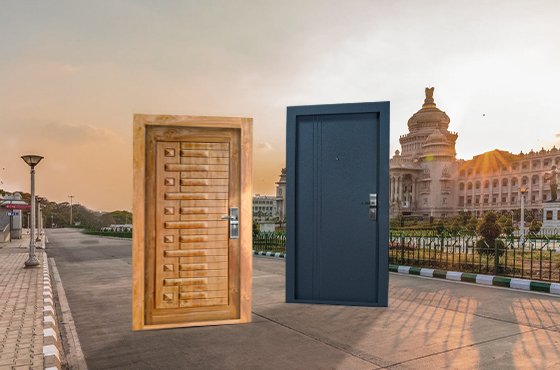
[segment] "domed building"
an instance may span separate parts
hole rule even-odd
[[[551,171],[553,166],[560,166],[560,151],[555,147],[549,150],[531,151],[527,154],[515,154],[497,149],[476,156],[469,160],[457,160],[455,146],[458,136],[456,132],[449,131],[450,118],[445,112],[436,107],[433,97],[434,88],[426,88],[424,104],[420,110],[412,115],[408,122],[409,133],[400,136],[401,151],[397,150],[390,161],[390,208],[391,216],[406,215],[426,217],[432,216],[439,217],[451,216],[461,211],[469,212],[478,215],[488,210],[514,210],[520,208],[521,189],[526,190],[525,201],[526,207],[537,213],[542,212],[543,202],[551,201],[551,189],[546,174]]]
[[[455,212],[455,202],[454,179],[456,179],[458,164],[456,158],[455,144],[458,137],[457,133],[448,130],[450,119],[447,114],[436,106],[433,97],[434,88],[425,88],[426,96],[422,108],[411,116],[408,122],[409,133],[401,136],[399,140],[401,145],[402,151],[397,150],[390,162],[391,185],[390,206],[392,215],[444,216]]]

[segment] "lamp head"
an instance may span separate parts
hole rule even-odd
[[[20,157],[32,168],[34,168],[43,158],[42,156],[36,155],[25,155]]]
[[[527,193],[528,189],[526,186],[522,186],[521,188],[520,186],[520,190],[521,194],[523,194]]]

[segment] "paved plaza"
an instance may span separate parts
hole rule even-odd
[[[24,239],[16,240],[9,243],[0,243],[0,369],[43,369],[43,266],[32,268],[23,268],[28,255],[29,238],[24,235]],[[43,261],[43,250],[37,250],[37,255],[40,261]]]
[[[89,369],[432,369],[446,368],[453,369],[552,369],[560,367],[560,299],[549,295],[465,284],[404,275],[390,274],[390,308],[377,308],[295,304],[284,304],[284,260],[276,258],[254,257],[253,296],[253,323],[241,325],[135,332],[131,331],[131,241],[88,236],[72,230],[56,230],[49,234],[49,257],[54,258],[67,296],[81,344]]]

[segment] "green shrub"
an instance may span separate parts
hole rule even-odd
[[[502,256],[505,253],[506,247],[505,243],[501,240],[496,239],[491,242],[488,240],[483,238],[478,240],[476,244],[476,249],[479,255],[487,255],[494,256],[497,250],[498,256]]]
[[[536,219],[533,219],[530,224],[529,227],[529,232],[533,234],[538,234],[541,229],[542,225],[542,223]]]

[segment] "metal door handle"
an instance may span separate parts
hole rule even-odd
[[[224,220],[229,220],[229,233],[230,239],[238,239],[239,237],[239,208],[235,207],[231,207],[229,210],[229,215],[225,215],[220,218]]]
[[[371,193],[369,196],[369,216],[370,220],[375,221],[377,220],[377,193]]]

